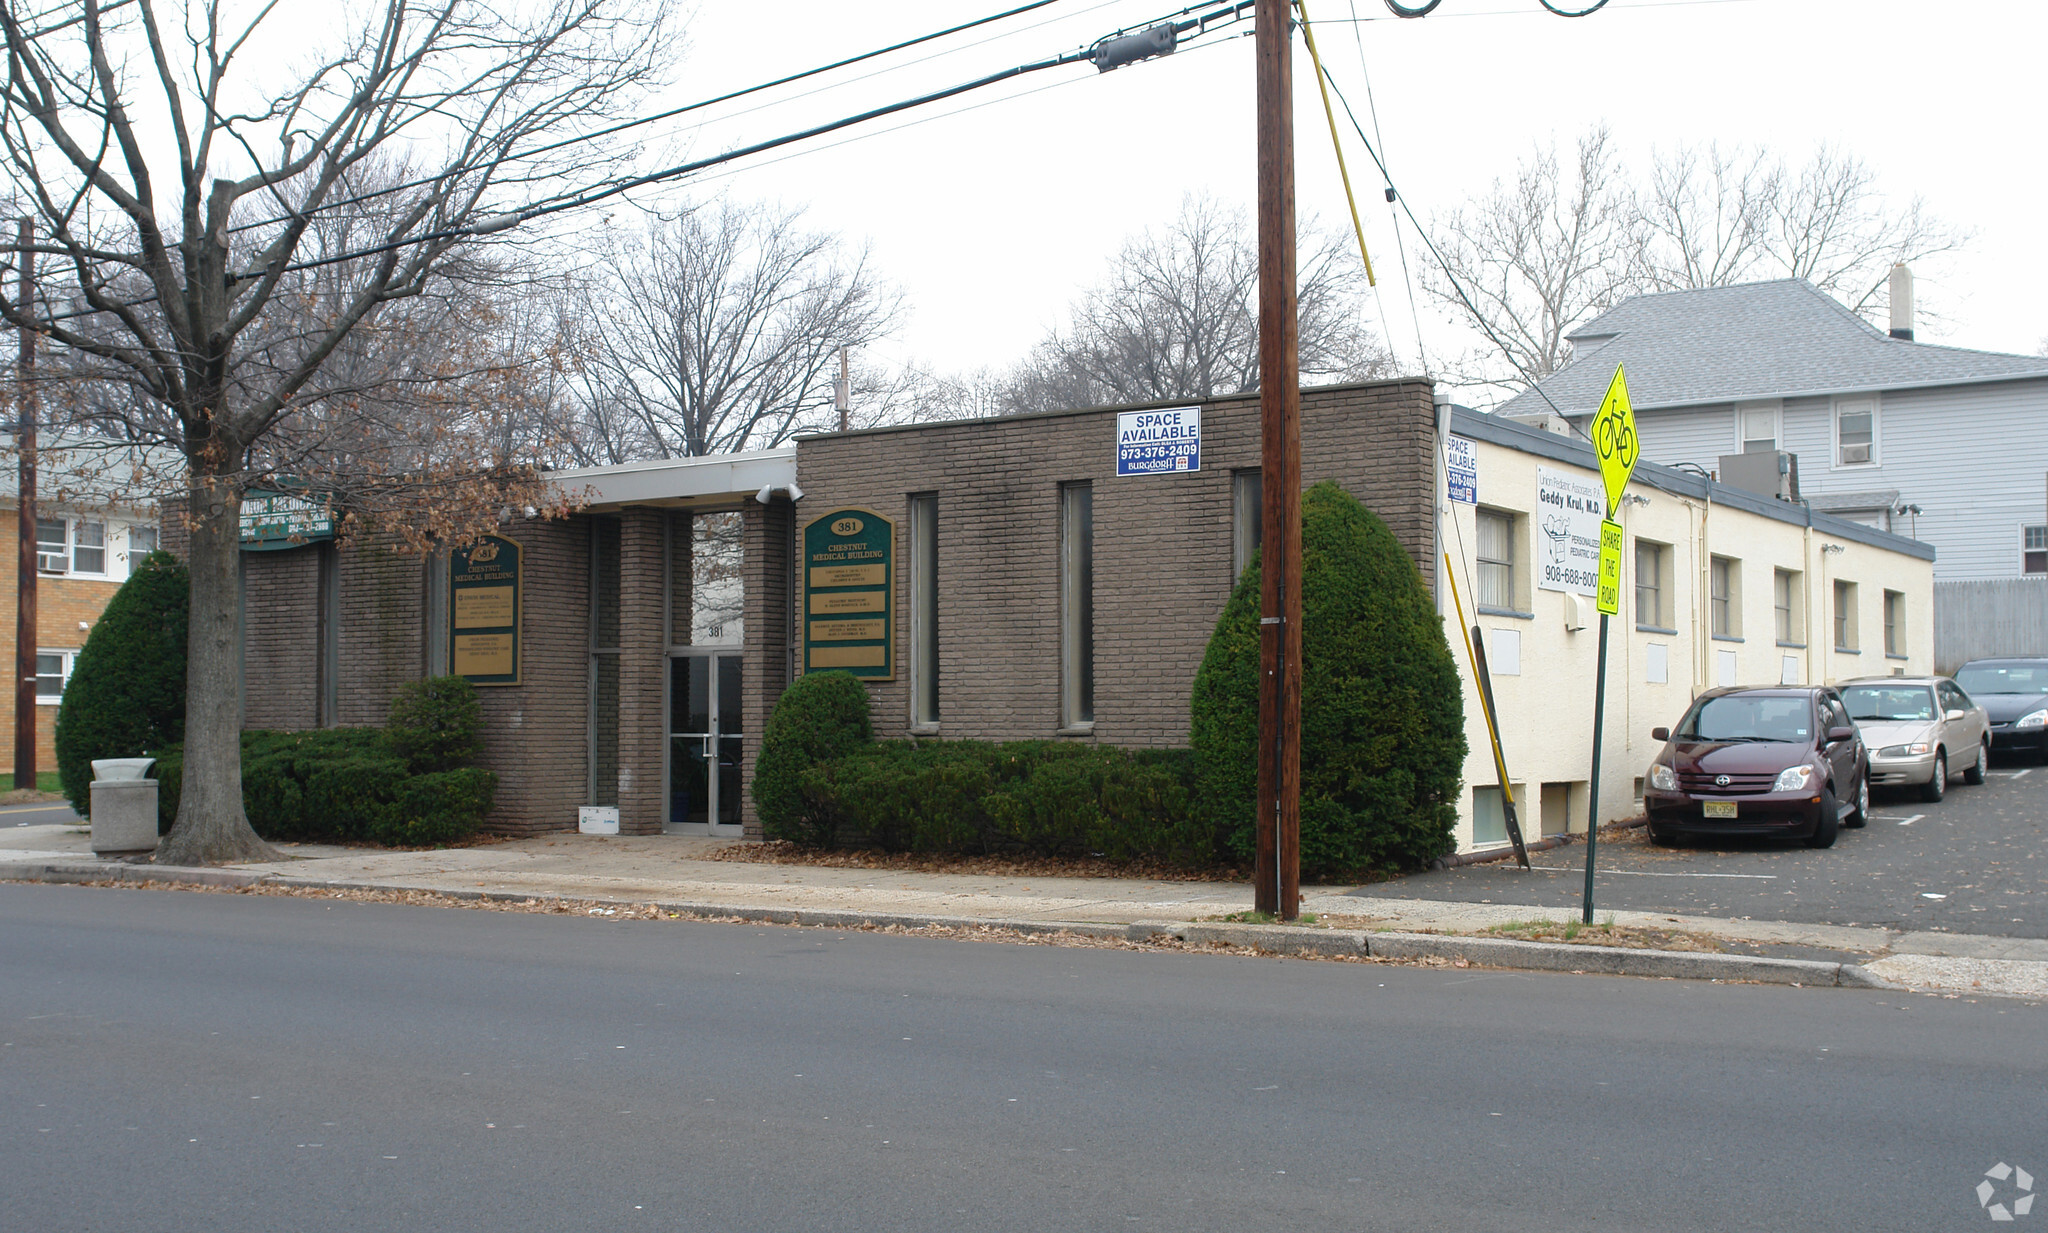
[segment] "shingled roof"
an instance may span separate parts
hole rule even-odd
[[[1625,367],[1632,404],[1638,409],[1676,407],[1757,399],[1938,386],[2048,376],[2048,358],[1938,346],[1892,339],[1801,278],[1634,296],[1572,332],[1573,359],[1539,385],[1567,416],[1595,412],[1618,362]],[[1496,410],[1507,415],[1531,414],[1552,409],[1534,389],[1523,391]]]

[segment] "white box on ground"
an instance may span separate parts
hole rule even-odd
[[[615,835],[619,833],[619,811],[617,806],[579,806],[579,832],[586,834]]]

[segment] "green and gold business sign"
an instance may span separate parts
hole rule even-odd
[[[889,519],[866,508],[848,507],[832,511],[805,524],[801,537],[802,599],[802,672],[842,670],[867,680],[894,680],[894,523]]]
[[[497,536],[485,536],[470,546],[451,552],[451,607],[450,671],[478,686],[517,685],[521,682],[521,617],[523,609],[522,548],[516,541]]]

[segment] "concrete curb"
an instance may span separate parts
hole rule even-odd
[[[1166,937],[1196,946],[1228,946],[1285,956],[1395,960],[1437,958],[1497,968],[1830,987],[1893,988],[1892,984],[1857,964],[1539,942],[1469,936],[1318,929],[1285,925],[1153,920],[1122,924],[758,906],[637,899],[617,901],[623,906],[646,904],[662,911],[773,924],[847,928],[922,928],[997,929],[1035,936],[1069,935],[1140,943]],[[54,883],[117,881],[233,887],[265,885],[296,889],[421,893],[461,900],[513,903],[554,900],[600,901],[596,897],[448,888],[427,884],[350,881],[251,873],[228,869],[69,862],[0,863],[0,880]]]
[[[125,864],[121,862],[101,863],[68,862],[0,863],[0,880],[58,883],[113,881],[151,882],[229,887],[251,886],[271,879],[269,875],[226,869]]]

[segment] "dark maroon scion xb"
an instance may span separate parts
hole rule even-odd
[[[1643,797],[1652,841],[1668,844],[1682,833],[1781,835],[1803,839],[1810,847],[1825,848],[1836,842],[1839,826],[1863,826],[1868,810],[1868,753],[1834,688],[1789,686],[1766,688],[1716,688],[1696,697],[1675,730],[1654,728],[1652,738],[1667,742],[1645,778]]]

